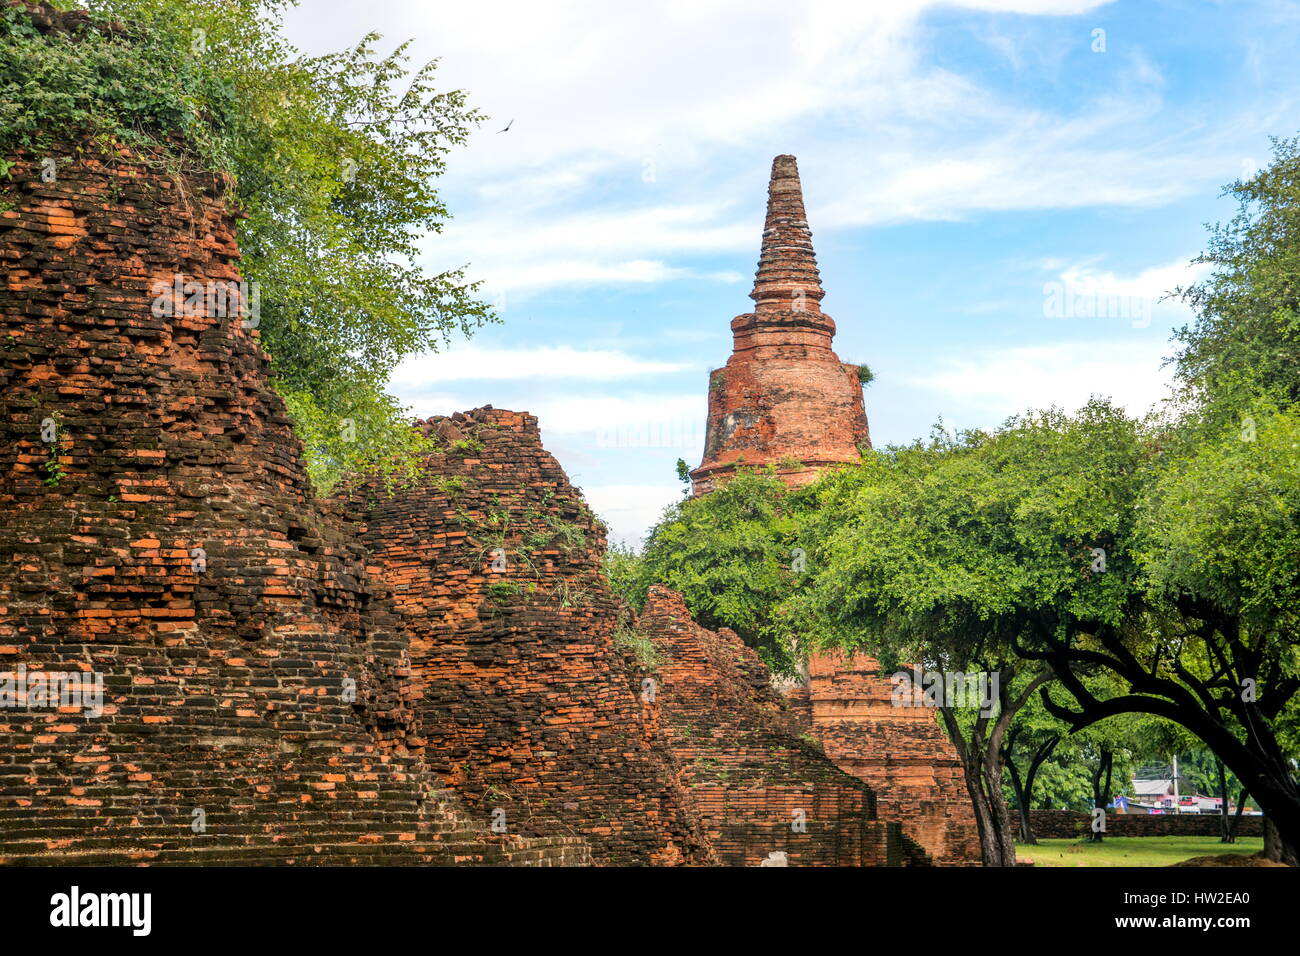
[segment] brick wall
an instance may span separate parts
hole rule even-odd
[[[542,446],[536,417],[489,407],[421,423],[440,448],[426,459],[417,485],[390,493],[376,480],[352,486],[343,497],[377,574],[391,590],[411,649],[410,678],[419,740],[407,738],[485,820],[496,809],[521,833],[585,833],[598,863],[713,862],[689,798],[681,793],[671,756],[655,746],[612,640],[620,607],[599,570],[605,532],[555,460]]]
[[[0,674],[74,672],[103,678],[104,710],[98,718],[78,707],[52,708],[35,696],[0,710],[0,863],[236,862],[581,863],[589,858],[581,840],[500,838],[467,815],[419,756],[380,744],[407,720],[398,691],[407,648],[385,594],[366,580],[361,550],[312,495],[283,406],[266,384],[268,362],[252,330],[206,306],[193,315],[156,316],[154,281],[239,279],[239,256],[223,179],[192,174],[177,180],[121,151],[70,141],[54,182],[41,181],[41,156],[14,155],[0,223]]]
[[[1202,814],[1154,814],[1109,812],[1106,818],[1106,835],[1139,837],[1162,836],[1197,836],[1218,837],[1220,833],[1220,821],[1218,815]],[[1030,810],[1030,817],[1034,835],[1039,838],[1077,838],[1087,834],[1091,825],[1091,814],[1069,810]],[[1238,824],[1237,835],[1245,837],[1263,837],[1263,816],[1243,816]]]
[[[707,833],[724,864],[756,865],[772,852],[782,851],[791,865],[894,866],[907,862],[899,824],[877,820],[876,797],[868,786],[829,762],[816,739],[804,731],[787,703],[771,689],[771,676],[754,651],[726,628],[715,634],[694,623],[679,593],[654,585],[637,625],[654,643],[660,659],[643,664],[643,696],[649,695],[667,746],[684,766],[684,782],[699,807]]]
[[[902,823],[904,834],[922,847],[939,864],[975,864],[981,859],[972,802],[966,790],[963,768],[933,709],[894,707],[892,701],[892,686],[888,678],[880,676],[878,662],[865,655],[853,655],[847,659],[837,655],[813,654],[809,662],[808,710],[814,731],[823,742],[827,754],[840,767],[866,781],[877,793],[880,816]]]

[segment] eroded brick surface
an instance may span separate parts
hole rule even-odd
[[[238,316],[154,316],[155,280],[239,280],[239,255],[220,180],[191,174],[176,179],[121,152],[59,165],[56,182],[42,182],[39,156],[19,155],[2,190],[10,208],[0,214],[0,621],[0,672],[71,672],[104,678],[104,711],[97,719],[76,706],[57,710],[31,698],[0,709],[0,862],[409,863],[583,863],[589,858],[583,842],[560,834],[539,840],[492,836],[483,822],[466,814],[418,754],[380,745],[406,718],[401,703],[407,648],[386,594],[366,578],[361,549],[313,497],[283,405],[266,384],[268,359]],[[52,421],[56,438],[44,442],[41,429]]]
[[[417,486],[390,491],[377,479],[350,488],[345,499],[376,573],[392,591],[410,649],[410,678],[418,734],[405,743],[418,749],[481,816],[502,810],[510,827],[525,834],[578,833],[588,837],[596,861],[609,864],[663,864],[715,862],[671,755],[654,741],[613,640],[620,608],[598,568],[605,546],[604,530],[541,441],[536,417],[488,407],[420,424],[441,446],[425,460]]]
[[[222,179],[190,173],[176,179],[123,151],[79,154],[72,142],[53,182],[41,181],[41,156],[15,156],[0,215],[0,432],[0,672],[75,672],[104,681],[104,713],[27,704],[0,709],[0,863],[438,863],[525,864],[757,862],[779,846],[786,813],[807,809],[808,834],[783,845],[795,862],[896,864],[901,854],[898,828],[875,821],[870,790],[821,759],[766,689],[766,675],[732,635],[710,635],[659,601],[646,621],[670,650],[664,704],[642,700],[633,657],[617,645],[620,610],[597,571],[604,533],[540,441],[531,415],[487,409],[421,424],[442,442],[415,490],[355,484],[339,505],[314,498],[282,402],[267,386],[268,361],[252,328],[206,303],[191,314],[158,315],[155,283],[239,281],[239,255]],[[36,16],[44,30],[78,22],[43,6]],[[771,290],[802,277],[777,263],[768,273]],[[508,834],[490,832],[498,809]]]

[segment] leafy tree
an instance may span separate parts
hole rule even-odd
[[[1239,201],[1238,213],[1230,222],[1212,227],[1207,250],[1194,261],[1212,267],[1208,279],[1175,291],[1198,312],[1195,321],[1177,334],[1182,346],[1175,362],[1185,401],[1213,424],[1222,425],[1237,418],[1244,408],[1261,399],[1276,407],[1300,403],[1300,380],[1295,361],[1300,352],[1300,139],[1274,140],[1274,161],[1248,179],[1235,181],[1224,190]]]
[[[403,357],[435,348],[493,318],[459,270],[430,274],[419,263],[423,238],[440,231],[449,214],[433,186],[449,153],[482,118],[466,105],[464,92],[435,89],[435,62],[409,69],[405,43],[384,56],[375,51],[380,37],[371,33],[350,50],[314,57],[300,56],[283,38],[279,16],[290,0],[91,0],[96,25],[120,20],[122,28],[41,34],[13,7],[0,14],[0,155],[66,142],[66,130],[84,130],[86,150],[121,141],[143,158],[177,170],[188,166],[231,174],[231,201],[245,213],[239,229],[244,274],[260,291],[259,333],[274,361],[274,385],[284,396],[307,450],[309,471],[324,488],[346,471],[368,465],[409,466],[424,443],[403,421],[403,410],[384,390],[389,373]]]
[[[729,627],[758,652],[774,673],[792,674],[796,661],[783,637],[791,633],[790,625],[780,615],[780,602],[795,587],[804,565],[797,551],[798,517],[804,498],[800,491],[788,489],[771,468],[763,471],[743,469],[736,476],[706,496],[686,499],[669,507],[646,540],[640,594],[652,583],[661,583],[680,591],[696,619],[707,628]]]
[[[615,542],[609,546],[602,560],[602,570],[609,582],[612,590],[639,612],[643,609],[648,586],[645,582],[645,574],[643,568],[644,560],[641,554],[629,546]]]
[[[845,469],[815,486],[817,508],[806,529],[813,575],[805,588],[788,603],[792,616],[811,622],[817,644],[873,652],[887,668],[901,661],[920,661],[931,669],[998,672],[1003,698],[995,717],[965,717],[941,710],[946,731],[965,763],[986,865],[1014,865],[1013,830],[1001,794],[1005,736],[1017,713],[1054,676],[1043,662],[1023,659],[1015,644],[1035,617],[1054,608],[1116,615],[1126,599],[1123,585],[1091,571],[1096,546],[1115,550],[1134,491],[1116,477],[1130,474],[1141,452],[1134,425],[1105,403],[1095,403],[1073,420],[1058,411],[1014,421],[999,433],[967,432],[954,441],[937,428],[929,442],[874,452],[857,468]],[[1122,559],[1113,570],[1120,579],[1135,572]]]
[[[1293,407],[1264,416],[1245,434],[1232,424],[1198,443],[1174,442],[1159,460],[1143,495],[1135,553],[1143,570],[1143,587],[1162,640],[1152,643],[1162,656],[1148,658],[1144,676],[1132,684],[1135,693],[1116,706],[1138,704],[1183,725],[1206,743],[1243,783],[1293,846],[1300,835],[1300,792],[1294,776],[1294,751],[1282,735],[1285,717],[1293,712],[1300,683],[1300,561],[1300,455],[1300,409]],[[1122,670],[1137,676],[1136,660],[1112,639],[1105,651]]]

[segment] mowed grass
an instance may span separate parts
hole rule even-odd
[[[1160,837],[1108,837],[1100,844],[1081,842],[1069,839],[1040,839],[1038,845],[1017,844],[1017,856],[1020,861],[1032,860],[1035,866],[1054,867],[1155,867],[1168,866],[1187,859],[1221,853],[1254,854],[1263,850],[1263,838],[1241,838],[1234,844],[1223,844],[1215,837],[1164,836]]]

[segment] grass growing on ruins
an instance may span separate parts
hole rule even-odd
[[[1235,844],[1224,844],[1215,836],[1108,837],[1100,844],[1062,838],[1041,839],[1037,845],[1016,844],[1017,859],[1021,861],[1032,860],[1035,866],[1052,867],[1149,867],[1169,866],[1190,858],[1222,853],[1255,854],[1263,849],[1263,838],[1239,838]]]
[[[628,625],[621,625],[613,634],[613,644],[616,649],[630,651],[640,669],[651,672],[657,671],[667,660],[648,635]]]

